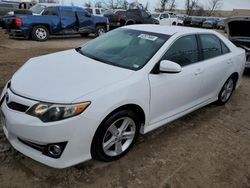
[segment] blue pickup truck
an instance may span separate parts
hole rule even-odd
[[[50,35],[58,35],[79,34],[82,36],[87,36],[91,33],[94,33],[97,37],[103,34],[109,30],[109,23],[107,18],[100,16],[94,16],[84,9],[79,7],[73,6],[66,6],[54,5],[48,7],[43,11],[42,15],[16,15],[9,17],[4,20],[6,27],[7,32],[11,36],[21,36],[27,39],[31,39],[39,41],[46,41]]]

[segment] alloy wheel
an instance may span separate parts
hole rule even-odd
[[[113,123],[110,126],[107,130],[104,136],[102,146],[103,150],[105,154],[111,157],[114,157],[119,155],[126,151],[132,143],[135,137],[136,131],[136,125],[134,121],[134,120],[129,117],[124,117],[117,120]]]

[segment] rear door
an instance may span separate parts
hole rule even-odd
[[[199,35],[201,46],[201,48],[203,56],[203,60],[202,62],[204,69],[202,81],[202,86],[201,93],[204,97],[204,100],[208,100],[214,98],[218,93],[224,83],[229,76],[233,68],[233,59],[232,54],[229,49],[216,35],[212,34],[201,34]]]
[[[61,19],[61,27],[63,30],[68,29],[73,29],[76,25],[77,23],[76,14],[71,7],[60,7]]]

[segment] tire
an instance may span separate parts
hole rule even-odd
[[[176,25],[176,22],[173,22],[172,25]]]
[[[95,36],[98,37],[106,33],[106,28],[103,26],[97,26],[96,29]]]
[[[38,41],[42,41],[40,42],[45,41],[47,40],[49,36],[49,32],[47,28],[46,27],[42,25],[38,25],[38,26],[33,27],[32,32],[32,39]]]
[[[81,35],[80,33],[81,37],[88,37],[89,35],[89,33],[81,33]]]
[[[233,79],[235,78],[231,76],[231,77],[228,78],[228,79],[223,86],[218,96],[217,105],[223,105],[227,103],[231,97],[234,91],[236,84],[236,79]]]
[[[126,154],[131,148],[134,144],[139,134],[140,122],[136,117],[136,114],[132,111],[124,110],[116,113],[108,117],[99,127],[96,132],[92,142],[91,148],[91,152],[93,159],[102,160],[100,161],[108,162],[116,160],[120,158]],[[125,125],[127,121],[127,127]]]

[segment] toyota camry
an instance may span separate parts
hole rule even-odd
[[[223,36],[214,31],[174,26],[144,25],[131,25],[114,30],[75,49],[65,51],[33,58],[29,60],[16,72],[4,88],[1,95],[0,110],[4,133],[13,147],[24,154],[46,165],[57,168],[65,168],[83,162],[92,158],[104,161],[111,161],[119,159],[127,153],[134,144],[139,134],[144,134],[168,123],[197,109],[214,102],[223,106],[230,98],[240,83],[246,60],[245,51],[237,47]]]

